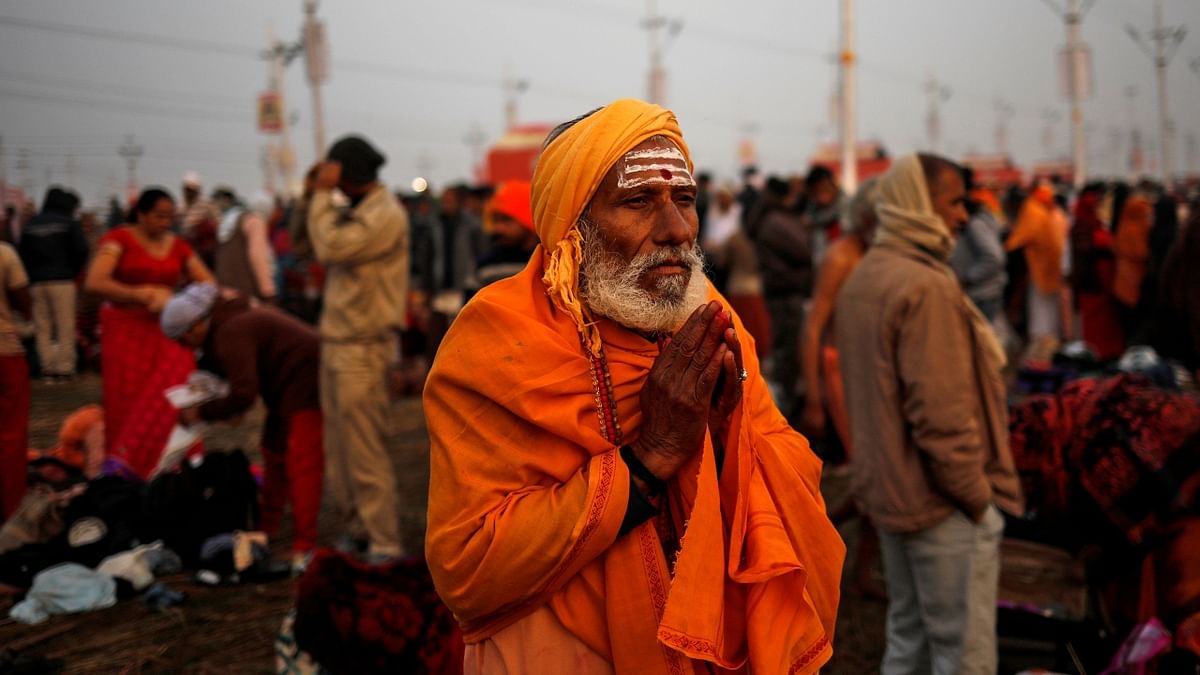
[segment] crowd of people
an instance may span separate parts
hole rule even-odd
[[[830,658],[844,547],[833,525],[861,517],[852,589],[889,599],[885,672],[995,672],[998,549],[1006,524],[1046,510],[1028,430],[1009,437],[1008,414],[1025,393],[1059,396],[1078,372],[1154,371],[1186,411],[1200,373],[1200,248],[1200,194],[1149,182],[1093,182],[1076,191],[1057,178],[1028,185],[981,185],[971,171],[937,155],[908,155],[845,195],[833,170],[816,165],[804,176],[761,176],[750,167],[734,185],[697,173],[673,114],[649,103],[618,101],[557,128],[547,139],[531,181],[449,186],[439,195],[394,193],[378,179],[386,155],[361,136],[343,136],[307,174],[301,195],[250,197],[186,173],[178,200],[164,188],[145,188],[128,210],[81,214],[78,195],[51,187],[36,215],[6,214],[0,250],[0,504],[7,519],[22,506],[28,462],[43,455],[27,448],[31,375],[54,387],[98,366],[104,387],[98,447],[63,458],[88,478],[114,473],[138,482],[157,476],[174,433],[241,417],[262,400],[262,531],[275,538],[287,503],[293,511],[292,564],[299,572],[312,557],[323,493],[343,551],[370,565],[390,564],[411,553],[402,544],[395,474],[385,441],[393,396],[424,390],[432,463],[427,551],[433,582],[465,632],[467,671],[551,672],[570,663],[665,674],[702,661],[765,672],[812,672]],[[1179,558],[1179,522],[1194,542],[1195,490],[1179,489],[1172,514],[1130,541],[1161,544]],[[228,389],[181,411],[164,392],[193,380],[196,369],[215,375]],[[819,487],[825,469],[850,473],[853,498],[826,513]],[[1199,654],[1197,597],[1171,606],[1172,625]],[[1196,447],[1199,420],[1187,419],[1161,451],[1166,458]],[[1178,485],[1195,485],[1196,465],[1148,461],[1157,471],[1178,470]],[[1148,398],[1151,385],[1137,378],[1126,385]],[[881,556],[886,590],[871,577]]]

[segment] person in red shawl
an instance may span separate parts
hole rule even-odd
[[[1080,317],[1082,338],[1103,360],[1116,359],[1124,350],[1124,339],[1112,295],[1115,266],[1112,248],[1112,236],[1101,220],[1099,210],[1103,195],[1102,186],[1088,186],[1080,195],[1075,205],[1074,222],[1070,232],[1072,261],[1070,282]]]
[[[134,208],[134,224],[113,229],[103,237],[85,280],[85,289],[107,301],[101,311],[101,359],[105,421],[105,445],[108,456],[121,461],[135,473],[145,478],[153,471],[178,414],[164,396],[165,389],[184,382],[196,366],[192,352],[167,338],[160,329],[158,315],[183,282],[214,282],[214,277],[187,243],[169,231],[175,212],[175,202],[164,189],[150,188],[142,192]]]

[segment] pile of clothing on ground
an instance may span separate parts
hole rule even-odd
[[[1161,671],[1165,663],[1200,664],[1200,397],[1185,370],[1163,361],[1146,347],[1135,347],[1117,363],[1101,364],[1078,350],[1058,353],[1040,373],[1028,368],[1019,372],[1019,390],[1026,394],[1011,406],[1011,445],[1030,513],[1023,521],[1011,522],[1006,536],[1031,536],[1065,549],[1083,561],[1095,604],[1110,636],[1132,636],[1117,658],[1157,659]],[[1131,649],[1132,645],[1155,644],[1155,650]]]
[[[285,619],[276,641],[276,672],[281,675],[333,675],[382,672],[458,675],[463,672],[464,646],[460,627],[437,595],[424,557],[412,556],[380,565],[369,564],[336,549],[318,549],[296,587],[296,607]]]
[[[188,568],[198,570],[196,580],[205,583],[226,583],[278,573],[269,562],[265,535],[256,531],[258,520],[258,488],[247,458],[240,450],[229,453],[212,452],[146,482],[122,474],[86,476],[87,454],[75,458],[52,454],[38,456],[29,463],[27,492],[17,511],[0,528],[0,593],[18,601],[10,610],[11,617],[26,624],[40,623],[52,615],[82,612],[111,606],[121,599],[141,595],[148,606],[160,608],[183,602],[183,595],[155,581],[158,577],[177,574]]]

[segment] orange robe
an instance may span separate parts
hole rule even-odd
[[[1005,244],[1009,252],[1023,248],[1031,279],[1038,290],[1045,295],[1057,293],[1063,285],[1063,261],[1068,227],[1065,217],[1055,203],[1052,190],[1039,186],[1023,206],[1012,232]]]
[[[1141,299],[1142,285],[1146,276],[1150,256],[1149,235],[1153,222],[1153,206],[1148,200],[1138,194],[1128,199],[1123,209],[1115,234],[1112,247],[1116,262],[1116,270],[1113,285],[1113,294],[1120,302],[1129,307],[1137,306]]]
[[[540,247],[523,273],[485,288],[459,315],[441,345],[425,389],[425,409],[431,437],[431,475],[426,554],[439,593],[463,626],[469,658],[493,654],[499,672],[566,652],[591,651],[619,673],[669,674],[703,672],[702,660],[737,673],[815,673],[831,656],[844,545],[827,517],[819,489],[821,465],[804,438],[789,427],[772,402],[749,335],[734,316],[748,372],[743,401],[732,417],[720,478],[710,442],[671,480],[667,493],[669,515],[651,520],[618,537],[629,494],[630,476],[615,447],[637,438],[640,421],[639,394],[659,346],[602,318],[596,322],[605,360],[590,358],[573,318],[552,304],[543,281],[547,254]],[[667,518],[682,541],[673,570],[668,567],[658,529]],[[526,635],[528,653],[518,660],[500,659],[515,635]],[[605,369],[611,377],[616,424],[605,421]],[[729,306],[710,286],[710,296]]]

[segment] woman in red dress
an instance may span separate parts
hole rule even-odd
[[[107,301],[101,311],[101,355],[107,456],[121,461],[142,478],[153,472],[178,414],[165,398],[164,389],[184,382],[195,367],[193,353],[169,339],[160,331],[158,315],[177,287],[186,282],[214,282],[214,277],[187,243],[169,232],[175,213],[175,202],[165,190],[150,188],[143,192],[135,205],[135,225],[115,228],[103,237],[84,284],[87,291],[100,295]]]

